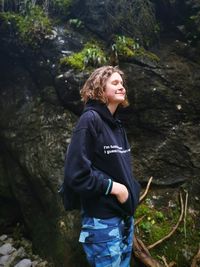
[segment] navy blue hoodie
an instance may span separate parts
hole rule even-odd
[[[129,215],[133,215],[138,204],[139,198],[140,186],[133,176],[131,165],[131,156],[130,147],[124,130],[120,121],[115,118],[110,112],[106,105],[95,100],[90,100],[86,105],[84,110],[74,130],[71,141],[66,155],[65,166],[65,182],[69,188],[80,195],[81,202],[84,214],[91,217],[104,218],[109,218],[117,216],[123,217]],[[118,201],[115,195],[108,194],[112,188],[109,188],[111,180],[123,184],[127,187],[129,194],[127,201],[122,204]]]

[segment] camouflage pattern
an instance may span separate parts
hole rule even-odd
[[[83,217],[82,222],[82,229],[80,235],[79,242],[83,243],[83,247],[87,257],[87,259],[91,266],[98,267],[126,267],[130,266],[131,253],[132,249],[133,235],[133,218],[129,216],[125,218],[114,217],[107,219],[102,219],[87,217]]]

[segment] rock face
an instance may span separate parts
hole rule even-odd
[[[199,107],[200,95],[199,86],[200,68],[198,64],[190,59],[179,55],[181,47],[185,45],[180,42],[171,40],[169,43],[162,44],[159,52],[161,57],[160,64],[153,68],[149,66],[142,67],[135,64],[124,64],[125,71],[130,78],[131,74],[134,79],[128,78],[129,97],[131,104],[129,110],[132,114],[129,123],[130,139],[133,140],[133,148],[136,152],[135,157],[136,174],[142,180],[152,174],[155,179],[155,183],[162,184],[173,184],[193,179],[191,177],[199,178],[199,167],[198,160],[200,153],[198,142],[198,138],[200,135],[199,125],[200,113]]]
[[[1,35],[0,66],[1,77],[0,82],[0,129],[0,215],[0,231],[12,231],[13,226],[19,223],[25,227],[24,234],[33,241],[33,249],[53,262],[55,266],[73,267],[86,266],[82,251],[77,243],[80,220],[79,212],[64,213],[57,191],[59,185],[63,178],[63,167],[65,151],[69,143],[73,127],[82,109],[78,92],[89,73],[87,70],[78,72],[69,67],[61,70],[58,62],[63,55],[70,54],[81,49],[87,37],[77,32],[65,32],[63,26],[55,28],[55,38],[37,53],[15,46],[15,42],[7,36]],[[200,68],[199,64],[200,60],[198,44],[194,46],[183,39],[178,40],[176,30],[174,35],[166,38],[161,38],[154,51],[161,60],[157,63],[144,57],[133,58],[126,62],[120,62],[120,66],[126,74],[130,106],[120,114],[125,124],[133,153],[134,174],[142,182],[146,182],[151,174],[154,178],[153,183],[164,186],[172,185],[177,187],[184,182],[186,187],[193,199],[198,195],[200,186],[199,182],[200,170],[200,147],[199,143],[200,131]],[[130,36],[139,38],[146,43],[155,39],[154,25],[156,24],[154,10],[150,1],[95,1],[81,1],[80,8],[77,12],[77,17],[83,19],[86,27],[97,36],[101,36],[104,40],[112,34],[126,34],[131,32]],[[161,4],[174,2],[178,1],[160,1]]]
[[[87,0],[79,2],[79,9],[74,11],[74,15],[83,21],[87,28],[96,34],[103,38],[107,40],[111,38],[115,34],[121,34],[130,36],[136,39],[140,40],[141,43],[150,43],[157,38],[155,31],[155,26],[156,22],[155,17],[154,7],[149,0],[134,0],[112,1],[114,0],[98,1]]]
[[[1,152],[2,166],[1,173],[3,172],[1,179],[4,186],[2,189],[1,204],[7,203],[7,210],[4,209],[4,216],[11,218],[10,225],[21,217],[22,223],[26,225],[26,233],[29,237],[33,237],[33,248],[36,249],[40,247],[43,250],[42,255],[50,255],[59,262],[58,267],[64,260],[63,256],[66,254],[65,260],[67,263],[67,246],[62,236],[60,220],[62,222],[61,203],[57,193],[58,187],[62,180],[63,174],[63,164],[65,151],[70,139],[72,126],[74,125],[75,117],[69,112],[60,107],[58,103],[41,103],[39,98],[32,101],[18,105],[17,101],[23,98],[20,90],[17,92],[18,96],[14,101],[10,100],[10,104],[7,110],[4,106],[4,112],[1,113],[4,131],[1,136]],[[11,217],[10,214],[13,209],[8,203],[12,204],[12,202],[17,203],[18,211],[17,217]],[[7,94],[9,91],[7,87],[4,92],[4,96],[9,98]],[[3,103],[7,102],[4,97]]]

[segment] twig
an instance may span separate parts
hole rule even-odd
[[[145,217],[147,216],[145,215],[144,214],[141,218],[137,219],[135,223],[134,224],[135,226],[141,222],[144,218]]]
[[[177,223],[173,228],[171,232],[161,239],[152,244],[147,247],[148,249],[152,249],[153,248],[162,242],[167,239],[171,236],[172,236],[174,232],[175,232],[183,218],[184,212],[184,206],[181,192],[180,194],[181,209],[181,213],[179,219]]]
[[[186,229],[186,222],[187,214],[188,200],[188,193],[186,190],[186,198],[185,202],[184,217],[184,231],[185,239],[187,234]]]
[[[192,261],[192,263],[191,267],[197,267],[197,263],[200,262],[200,248],[197,254],[196,254]]]
[[[149,179],[147,186],[144,193],[142,195],[139,200],[140,203],[143,199],[144,199],[148,192],[150,185],[152,181],[153,177],[151,176]]]
[[[165,256],[162,256],[161,258],[164,263],[166,267],[170,267],[169,266],[167,263]]]
[[[173,261],[169,263],[169,267],[177,266],[176,262]]]

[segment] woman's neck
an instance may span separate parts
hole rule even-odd
[[[118,106],[118,104],[113,104],[109,103],[107,106],[107,107],[112,115],[114,115],[115,112]]]

